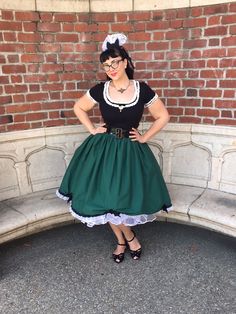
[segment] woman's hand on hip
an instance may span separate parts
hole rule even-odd
[[[132,131],[128,132],[130,133],[129,139],[130,137],[131,141],[137,141],[141,143],[145,143],[146,142],[143,136],[143,135],[140,134],[137,129],[133,128],[132,127]]]
[[[107,132],[107,128],[105,127],[103,126],[105,125],[100,125],[102,126],[95,127],[95,128],[91,130],[91,134],[94,135],[101,133],[106,133]]]

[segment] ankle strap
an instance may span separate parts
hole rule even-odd
[[[124,246],[126,246],[126,244],[123,244],[117,243],[117,245]]]
[[[133,238],[131,240],[127,240],[127,242],[132,242],[136,236],[135,232],[132,230],[133,234]]]

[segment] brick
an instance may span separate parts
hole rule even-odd
[[[206,84],[205,87],[208,88],[217,88],[218,84],[218,80],[206,80]]]
[[[228,15],[222,16],[221,23],[224,24],[235,24],[236,22],[236,14],[234,15]]]
[[[63,24],[62,27],[62,32],[75,32],[75,25],[73,24]]]
[[[26,121],[30,121],[41,120],[47,119],[48,115],[46,112],[35,112],[33,113],[27,113],[26,116]]]
[[[189,35],[189,31],[185,29],[184,30],[180,30],[168,31],[166,33],[166,38],[167,40],[184,39],[188,39]]]
[[[65,22],[76,22],[77,20],[77,15],[73,13],[55,13],[54,16],[54,21]]]
[[[36,23],[32,22],[24,22],[23,24],[23,28],[25,32],[36,32],[37,28],[36,25],[37,27]]]
[[[201,7],[195,7],[191,8],[190,12],[191,16],[196,17],[203,15],[203,8]]]
[[[67,111],[63,110],[60,112],[60,117],[62,118],[66,118],[75,117],[74,111],[72,110],[65,110]]]
[[[25,65],[3,65],[2,67],[2,71],[4,74],[19,73],[24,73],[26,72],[26,68]]]
[[[191,50],[190,57],[192,59],[197,59],[202,57],[202,51],[200,50],[193,50],[192,52]]]
[[[17,41],[16,40],[16,33],[10,32],[5,32],[7,33],[3,33],[3,35],[4,41],[13,42]]]
[[[236,69],[229,69],[231,70],[226,70],[226,77],[229,78],[236,78]]]
[[[203,78],[223,78],[224,74],[224,71],[222,70],[214,69],[212,70],[202,70],[200,73],[200,77]]]
[[[202,102],[202,107],[213,107],[213,100],[211,99],[203,99]]]
[[[11,63],[19,63],[19,55],[8,55],[7,59],[8,57],[8,62]]]
[[[32,33],[18,33],[18,41],[21,42],[32,42],[37,43],[35,42],[40,42],[41,39],[40,34],[36,33],[30,34]]]
[[[224,90],[223,97],[224,98],[235,98],[235,90]]]
[[[158,30],[163,30],[161,29],[165,30],[169,28],[170,22],[168,21],[157,21],[153,22],[147,22],[146,27],[146,28],[148,31],[151,30],[153,31]]]
[[[25,96],[21,94],[16,94],[14,95],[13,96],[13,103],[24,103],[25,101]]]
[[[97,50],[97,45],[92,43],[79,43],[81,44],[76,44],[75,47],[75,51],[80,52],[96,52]]]
[[[12,115],[3,115],[1,116],[0,117],[0,124],[4,124],[13,123],[13,119]]]
[[[8,126],[7,129],[8,131],[12,131],[25,130],[30,128],[30,124],[28,123],[15,123],[13,124]]]
[[[21,122],[25,122],[26,121],[26,117],[25,114],[20,114],[18,115],[14,115],[13,118],[14,123]]]
[[[30,84],[29,87],[29,91],[32,92],[40,91],[41,85],[37,84]]]
[[[70,34],[63,33],[59,34],[56,34],[56,41],[59,42],[78,42],[79,40],[78,34]]]
[[[129,13],[129,21],[149,21],[151,18],[151,12],[149,11],[144,11],[140,12],[133,12]]]
[[[183,113],[184,109],[182,108],[169,108],[168,111],[170,115],[183,115]]]
[[[53,14],[52,13],[44,12],[40,12],[40,19],[41,21],[45,21],[49,22],[53,20]]]
[[[0,82],[1,86],[3,84],[9,84],[9,77],[7,76],[0,76]]]
[[[60,52],[60,44],[54,43],[50,44],[40,44],[39,47],[39,51],[42,52]]]
[[[230,3],[229,6],[229,12],[236,12],[236,3],[234,2],[232,3]]]
[[[215,122],[213,120],[208,118],[204,118],[202,122],[205,124],[212,124]]]
[[[202,97],[222,97],[222,91],[220,90],[210,89],[206,89],[204,90],[200,90],[199,92],[199,96]]]
[[[195,109],[193,108],[184,108],[184,115],[189,115],[194,116],[195,114]]]
[[[59,120],[55,120],[43,121],[43,125],[44,127],[48,127],[63,126],[64,124],[64,120],[63,120],[57,119]]]
[[[25,49],[24,53],[25,52],[26,53],[37,53],[38,51],[38,44],[28,44],[28,43],[24,45]]]
[[[205,39],[197,39],[195,40],[185,40],[183,43],[183,48],[191,49],[192,48],[202,48],[206,47],[207,44],[207,40]]]
[[[199,107],[200,105],[200,101],[202,100],[195,98],[190,98],[192,99],[184,98],[180,98],[179,101],[179,106],[188,107]]]
[[[152,33],[153,37],[153,40],[156,40],[161,41],[159,40],[164,40],[165,36],[165,33],[163,32],[154,32]]]
[[[0,21],[0,30],[18,31],[21,31],[22,29],[22,23],[18,22],[6,21]]]
[[[8,20],[13,20],[14,18],[13,11],[7,10],[6,11],[4,10],[1,11],[1,16],[2,20],[6,20],[10,21]]]
[[[236,58],[232,59],[224,59],[220,60],[220,62],[219,66],[224,68],[227,67],[236,67]]]
[[[12,96],[8,96],[10,95],[6,96],[0,96],[0,105],[12,103]]]
[[[233,79],[229,80],[221,80],[220,83],[220,87],[223,88],[236,88],[236,80],[232,80]]]
[[[227,27],[223,26],[215,26],[217,27],[206,28],[204,31],[204,36],[217,36],[226,35],[227,33]]]
[[[221,117],[224,118],[233,118],[233,115],[231,111],[222,110],[221,113]]]
[[[203,88],[205,84],[205,81],[203,80],[196,80],[198,79],[193,80],[187,79],[189,80],[183,80],[182,85],[183,83],[183,87],[188,87],[199,88]]]
[[[206,18],[204,17],[205,18],[201,18],[187,19],[183,21],[183,27],[193,28],[196,27],[202,27],[206,26]]]
[[[64,88],[64,84],[62,83],[54,83],[52,84],[47,84],[40,86],[42,87],[42,91],[50,91],[59,90],[63,90]]]
[[[39,101],[48,100],[48,93],[34,93],[30,94],[27,94],[26,96],[26,100],[29,101]]]
[[[236,36],[230,36],[232,37],[228,37],[222,38],[222,46],[236,46]]]
[[[25,112],[29,111],[29,106],[28,104],[18,105],[20,104],[16,105],[8,106],[6,109],[7,113],[14,113]]]
[[[28,91],[28,89],[27,85],[19,85],[16,84],[12,85],[5,85],[4,89],[5,89],[6,94],[24,93]]]
[[[94,13],[93,15],[92,13],[91,19],[95,22],[114,22],[115,20],[115,14],[113,13]]]
[[[20,52],[18,53],[24,52],[25,48],[23,44],[9,43],[5,44],[0,44],[0,52]]]
[[[64,102],[60,101],[56,101],[52,102],[49,101],[49,102],[42,103],[42,109],[45,110],[61,109],[64,108]]]
[[[200,116],[219,117],[220,113],[219,115],[219,110],[209,109],[197,109],[197,115]]]
[[[35,83],[46,82],[47,80],[47,78],[45,74],[36,74],[32,75],[25,75],[24,78],[24,82],[27,83]]]
[[[16,20],[25,21],[38,21],[40,20],[38,12],[15,12],[15,18]]]
[[[63,65],[61,64],[42,64],[41,69],[42,67],[42,72],[47,72],[45,73],[52,72],[62,72],[63,70]]]
[[[220,44],[220,39],[218,38],[210,38],[209,41],[209,46],[219,46]]]
[[[188,68],[204,68],[205,66],[205,60],[194,60],[192,61],[185,61],[183,62],[183,66],[185,69]]]
[[[0,62],[1,64],[6,63],[6,60],[4,55],[0,55]]]
[[[54,23],[50,22],[50,23],[45,22],[43,23],[38,23],[37,25],[38,31],[47,32],[59,32],[60,30],[60,24],[58,23]]]
[[[129,20],[129,14],[125,13],[116,13],[116,20],[115,18],[116,22],[128,22]]]
[[[111,25],[111,31],[114,32],[132,32],[133,30],[133,25],[129,24],[125,24],[121,23],[119,24],[115,24]],[[138,31],[137,27],[135,27],[136,31]],[[145,30],[145,26],[144,28],[141,30]]]
[[[223,49],[212,49],[204,50],[203,53],[202,57],[205,58],[221,58],[226,56],[226,49],[222,48]]]
[[[229,34],[232,35],[236,35],[236,25],[232,26],[230,26]]]
[[[221,4],[215,5],[217,4],[210,6],[208,6],[204,7],[203,10],[203,14],[206,15],[217,14],[222,13],[226,13],[228,11],[227,4]]]
[[[54,112],[49,112],[49,119],[59,119],[60,117],[59,112],[57,111],[52,111]]]
[[[153,50],[151,51],[158,50],[168,50],[169,48],[169,42],[150,42],[148,43],[147,44],[147,50]]]
[[[231,126],[229,125],[235,126],[236,124],[236,119],[216,119],[215,124],[218,125],[227,125]]]
[[[42,109],[42,104],[40,103],[31,103],[30,106],[30,111],[41,111]]]
[[[195,117],[179,117],[179,122],[182,123],[195,123],[199,124],[201,122],[201,118]]]
[[[209,26],[213,25],[217,25],[217,26],[221,24],[221,16],[210,16],[208,19],[208,24]]]
[[[41,54],[23,54],[21,57],[21,62],[26,63],[42,63],[44,60],[44,56]]]

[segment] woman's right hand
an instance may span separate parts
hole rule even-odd
[[[100,125],[102,126],[95,127],[95,128],[91,130],[91,134],[94,135],[101,133],[106,133],[107,132],[107,128],[105,127],[103,126],[105,125]]]

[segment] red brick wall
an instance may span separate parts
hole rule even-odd
[[[72,110],[75,100],[97,81],[105,78],[97,62],[102,42],[108,32],[125,32],[129,39],[128,49],[136,65],[136,78],[147,81],[158,93],[170,112],[172,122],[232,125],[236,125],[236,2],[210,6],[160,11],[117,13],[72,14],[12,11],[2,10],[0,24],[0,62],[1,66],[0,81],[0,132],[26,129],[74,124],[79,123]],[[94,122],[100,122],[98,108],[91,113]],[[146,115],[145,121],[151,118]]]

